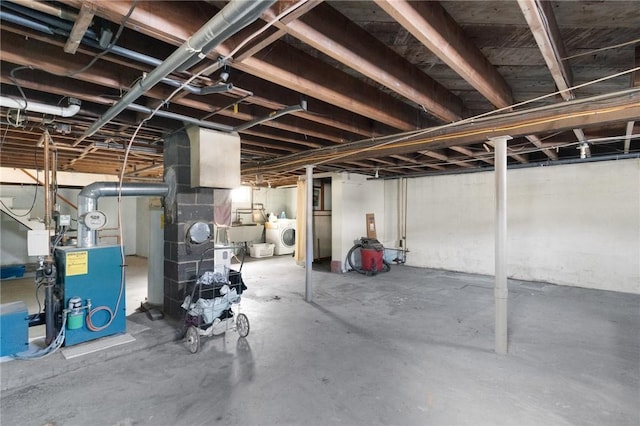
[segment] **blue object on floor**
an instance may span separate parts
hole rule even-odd
[[[0,305],[0,356],[4,356],[13,355],[17,353],[25,351],[29,349],[28,338],[28,311],[25,303],[21,301],[17,301]]]
[[[26,269],[25,265],[14,265],[10,266],[5,266],[0,269],[0,278],[3,279],[11,277],[22,277],[24,274]]]

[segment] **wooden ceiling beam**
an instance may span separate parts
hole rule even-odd
[[[439,58],[456,72],[495,106],[499,108],[506,108],[514,103],[511,89],[500,74],[473,42],[468,39],[461,28],[438,2],[411,2],[404,0],[376,0],[379,6],[395,19]],[[556,153],[544,151],[552,159],[557,159]],[[523,156],[517,156],[517,161],[523,162]],[[536,137],[531,135],[532,140]]]
[[[231,66],[281,86],[290,88],[311,98],[315,98],[388,125],[399,130],[413,130],[420,127],[422,123],[416,123],[416,110],[390,95],[380,93],[368,84],[300,51],[296,51],[279,41],[272,44],[267,52],[262,51],[252,56],[245,58],[242,62],[231,60]],[[174,45],[180,45],[202,26],[215,12],[213,8],[208,9],[209,17],[196,7],[176,7],[170,2],[159,2],[138,2],[126,24],[130,28]],[[96,15],[109,19],[115,22],[121,22],[131,7],[132,1],[121,2],[99,2]],[[220,55],[226,56],[233,50],[236,39],[231,39],[219,45],[217,49],[208,56],[215,60]],[[79,8],[81,0],[63,0],[64,4]],[[206,8],[201,2],[197,2],[199,7]]]
[[[292,49],[278,42],[271,47],[268,52],[261,52],[241,62],[234,62],[232,66],[284,87],[290,88],[311,98],[315,98],[387,125],[399,130],[415,130],[423,124],[417,120],[415,109],[388,94],[381,93],[374,87],[337,69],[323,63],[303,52]]]
[[[90,70],[77,74],[74,78],[81,80],[79,84],[68,78],[48,74],[38,79],[28,79],[20,78],[22,73],[16,75],[21,85],[41,91],[54,92],[57,84],[61,89],[57,91],[64,96],[72,96],[72,92],[78,99],[104,104],[112,104],[116,100],[99,97],[105,91],[99,87],[92,88],[81,83],[88,83],[116,90],[126,87],[139,75],[134,71],[126,75],[127,70],[114,70],[95,66]],[[24,66],[38,64],[57,74],[64,75],[83,66],[90,59],[79,54],[64,58],[47,49],[47,45],[37,41],[29,41],[15,35],[3,33],[3,60]],[[336,135],[332,128],[292,116],[266,122],[261,125],[284,130],[301,135],[301,139],[308,137],[314,137],[342,144],[346,135]],[[213,95],[212,96],[186,97],[176,101],[176,105],[184,106],[206,112],[216,108],[225,106],[227,101]],[[242,122],[256,119],[258,115],[248,114],[249,107],[241,107],[238,112],[228,109],[218,111],[219,115]],[[168,86],[158,85],[148,91],[146,95],[157,100],[164,99],[172,92]],[[13,85],[8,72],[8,67],[2,66],[2,81]],[[262,110],[260,116],[268,115],[269,111]],[[87,93],[96,94],[87,99]],[[81,89],[74,88],[77,83]],[[363,131],[366,135],[371,132]],[[190,115],[197,115],[190,111]]]
[[[561,92],[561,96],[566,100],[574,99],[574,95],[569,88],[572,86],[572,74],[567,62],[562,59],[567,56],[565,48],[560,36],[560,32],[550,2],[543,0],[518,0],[519,5],[535,39],[540,51],[557,87]]]
[[[575,95],[571,89],[573,82],[572,72],[568,62],[563,60],[567,55],[565,47],[561,37],[560,32],[551,3],[546,0],[518,0],[519,5],[535,39],[543,58],[562,97],[566,101],[574,99]],[[582,129],[572,129],[578,141],[584,142],[586,139]]]
[[[328,164],[333,156],[343,159],[355,159],[388,156],[427,151],[452,146],[460,146],[484,142],[490,138],[506,135],[517,137],[543,132],[569,130],[575,128],[583,128],[634,119],[640,116],[640,90],[618,94],[614,94],[602,99],[588,98],[521,112],[500,115],[464,124],[437,129],[399,141],[394,141],[392,135],[388,139],[366,140],[334,147],[329,150],[325,148],[306,152],[303,159],[292,156],[280,158],[272,162],[259,164],[261,170],[269,171],[282,169],[289,170],[300,168],[306,164],[313,163],[315,158],[321,158],[324,164]],[[246,165],[248,171],[259,166]]]
[[[482,153],[478,154],[469,149],[470,148],[456,146],[452,146],[448,148],[450,149],[457,152],[467,156],[471,158],[474,158],[481,161],[491,165],[495,164],[494,163],[492,159],[487,157]]]
[[[628,121],[626,127],[624,146],[624,153],[627,154],[629,153],[631,141],[631,137],[633,134],[634,129],[635,121]],[[633,72],[631,80],[631,87],[640,87],[640,71],[638,70]],[[640,45],[637,45],[634,50],[635,54],[634,56],[635,68],[640,67]]]
[[[544,147],[544,143],[540,140],[540,138],[535,135],[526,135],[525,138],[531,142],[535,147],[540,148],[540,149],[546,156],[552,160],[557,160],[558,158],[558,154],[554,151],[550,149]]]
[[[323,4],[297,20],[286,23],[276,23],[276,25],[298,39],[369,78],[427,109],[433,115],[446,122],[458,121],[463,115],[463,107],[460,99],[408,61],[396,53],[356,24],[351,21],[327,4]],[[265,14],[268,19],[276,17]]]
[[[87,30],[91,24],[96,10],[95,4],[87,2],[84,2],[81,7],[70,34],[64,47],[64,52],[71,54],[75,54]]]
[[[242,61],[267,47],[286,34],[285,30],[279,28],[266,33],[268,34],[261,37],[255,42],[249,43],[247,47],[240,50],[235,59],[237,61]],[[297,19],[307,13],[318,5],[322,3],[322,0],[309,0],[278,21],[285,24]],[[278,16],[293,5],[292,1],[284,1],[280,0],[263,15],[263,20],[267,15],[275,17]],[[239,34],[232,37],[245,37],[245,33]]]
[[[448,156],[431,150],[424,150],[422,151],[417,151],[421,154],[438,160],[443,162],[447,162],[449,158]]]
[[[389,155],[389,157],[397,159],[403,161],[411,163],[420,165],[420,166],[432,168],[439,170],[441,170],[445,168],[441,166],[423,162],[406,156],[405,155],[391,154],[393,155]],[[396,165],[397,168],[401,165]]]
[[[513,104],[511,89],[503,78],[472,41],[468,39],[463,30],[437,1],[380,0],[375,0],[377,4],[439,58],[477,90],[494,105],[500,108]]]
[[[525,155],[516,153],[515,151],[508,146],[507,147],[507,155],[512,158],[521,163],[524,164],[528,163],[528,159]],[[491,140],[487,140],[485,143],[489,146],[495,148],[495,143]],[[492,161],[488,163],[493,165],[493,161]]]
[[[390,132],[386,129],[367,118],[335,107],[322,101],[312,101],[309,111],[296,112],[291,115],[320,124],[343,130],[356,135],[365,136],[377,136]],[[253,95],[243,100],[242,104],[255,104],[266,108],[281,109],[300,102],[300,96],[295,92],[242,72],[240,76],[245,90],[251,91]],[[102,60],[139,71],[138,75],[151,71],[152,67],[112,55],[105,55]],[[3,29],[19,34],[22,38],[36,40],[55,46],[62,47],[63,43],[39,34],[33,34],[9,25],[3,25]],[[95,51],[80,46],[77,51],[91,57],[95,55]],[[140,46],[127,46],[127,48],[153,56],[153,52],[144,52]],[[341,141],[354,140],[348,135],[340,136]],[[206,66],[211,67],[211,61],[207,61]],[[178,103],[176,96],[172,103]],[[277,98],[280,102],[272,101]]]
[[[303,111],[292,114],[305,119],[336,128],[352,134],[367,137],[384,135],[394,131],[394,129],[379,124],[369,118],[361,116],[319,100],[313,98],[308,100],[308,111]],[[237,71],[239,75],[235,75],[236,70],[231,70],[231,80],[237,79],[241,82],[243,87],[253,92],[253,96],[247,98],[245,102],[254,103],[269,108],[277,109],[300,102],[300,94],[288,88],[283,87],[249,74]],[[346,141],[350,135],[344,135]],[[279,102],[274,102],[275,98]]]
[[[390,95],[382,93],[366,83],[300,51],[296,50],[279,41],[272,44],[267,52],[262,51],[241,61],[231,61],[232,66],[283,87],[290,88],[311,98],[319,99],[328,103],[388,125],[399,130],[412,130],[421,127],[423,123],[417,123],[415,109]],[[135,30],[175,45],[181,45],[216,13],[215,8],[199,2],[194,2],[198,7],[176,7],[170,2],[156,2],[138,2],[127,21],[126,26]],[[131,7],[132,1],[99,2],[97,15],[120,23]],[[212,59],[230,54],[235,46],[230,43],[237,39],[231,39],[219,45],[217,49],[209,55]],[[63,0],[64,4],[79,8],[81,4],[81,0]],[[199,8],[208,10],[205,14]]]

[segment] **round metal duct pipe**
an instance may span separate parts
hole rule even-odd
[[[85,224],[84,219],[86,215],[97,210],[98,204],[98,198],[108,196],[165,196],[169,191],[169,185],[165,183],[122,183],[122,186],[117,182],[96,182],[84,187],[78,195],[78,229],[77,234],[78,240],[77,247],[95,247],[97,238],[97,231],[89,229]]]

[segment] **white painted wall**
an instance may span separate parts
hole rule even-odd
[[[149,226],[150,218],[150,205],[151,199],[148,197],[136,197],[136,210],[137,214],[136,219],[136,227],[135,231],[136,239],[136,254],[143,257],[149,258],[150,224]]]
[[[253,196],[254,203],[262,203],[264,206],[267,213],[271,213],[272,212],[279,216],[283,210],[287,218],[296,218],[296,187],[291,188],[258,188],[254,189]]]
[[[27,229],[3,213],[0,224],[0,265],[26,264],[37,260],[27,255]],[[123,229],[125,249],[125,255],[136,254],[137,246],[137,223],[138,211],[136,203],[136,197],[123,197]],[[13,197],[13,208],[28,209],[33,200],[35,185],[0,185],[0,197]],[[117,205],[117,197],[103,197],[98,200],[98,209],[104,212],[108,219],[107,228],[113,228],[118,226]],[[42,187],[37,187],[36,200],[31,216],[44,218],[44,195]],[[77,196],[81,189],[78,188],[59,188],[58,193],[73,203],[77,205]],[[71,215],[72,219],[77,219],[77,211],[65,203],[58,201],[61,213]],[[103,244],[115,244],[118,240],[114,237],[101,240]],[[117,230],[106,230],[102,232],[106,235],[117,235]],[[77,222],[72,222],[72,228],[77,228]]]
[[[0,231],[0,262],[2,266],[18,264],[25,264],[36,261],[36,258],[30,258],[27,253],[27,228],[5,214],[1,212]],[[35,193],[35,203],[29,217],[36,219],[44,217],[44,188],[33,185],[0,185],[0,197],[12,198],[13,209],[29,209],[33,202]],[[60,188],[57,193],[75,204],[80,189]],[[74,220],[76,214],[74,209],[63,202],[58,202],[61,214],[70,214]],[[71,226],[75,228],[75,221]]]
[[[387,221],[385,217],[385,190],[386,184],[380,180],[367,180],[366,176],[347,173],[343,173],[332,176],[332,261],[341,261],[343,272],[347,270],[346,261],[346,255],[356,240],[366,235],[366,213],[374,213],[376,222],[376,229],[379,241],[383,242],[395,238],[392,230],[387,236]]]
[[[640,160],[625,160],[509,170],[507,174],[508,254],[508,275],[512,278],[599,289],[640,293]],[[411,179],[408,186],[408,247],[411,251],[406,259],[408,265],[486,274],[494,273],[494,173],[487,172]],[[393,203],[394,199],[386,199],[385,203]]]
[[[256,204],[260,203],[264,205],[266,213],[267,214],[272,212],[279,216],[283,210],[288,218],[296,218],[297,211],[296,198],[296,187],[291,188],[253,188],[253,203]],[[236,219],[235,213],[238,208],[243,209],[251,209],[251,200],[244,202],[232,202],[232,220]],[[243,215],[242,218],[245,223],[250,222],[251,218],[247,215]]]

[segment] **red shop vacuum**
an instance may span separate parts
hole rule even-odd
[[[365,275],[375,275],[380,272],[388,272],[390,269],[390,265],[384,259],[384,247],[377,239],[361,237],[360,241],[353,246],[349,251],[347,255],[347,260],[352,270]],[[358,251],[360,255],[360,265],[353,261],[354,256]]]

